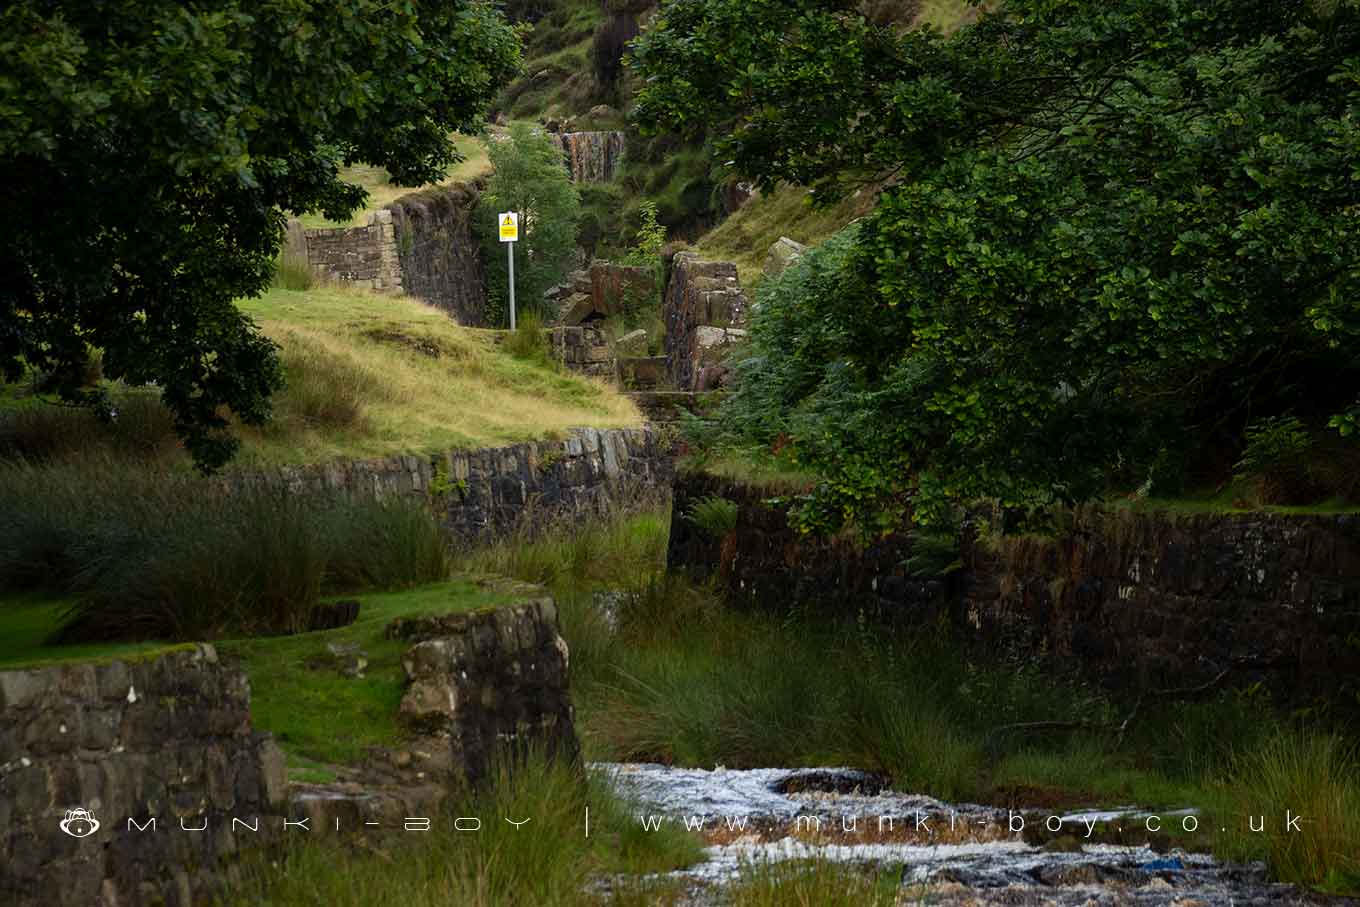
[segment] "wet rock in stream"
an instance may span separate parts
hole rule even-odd
[[[1237,865],[1160,844],[1106,842],[1102,831],[1142,822],[1147,813],[1129,808],[1062,814],[1051,819],[1057,831],[1038,840],[1032,830],[1048,816],[972,804],[950,804],[929,797],[892,791],[886,777],[848,768],[805,769],[701,770],[649,764],[597,764],[592,767],[635,804],[640,821],[674,823],[700,833],[707,844],[704,861],[668,876],[687,885],[690,905],[721,904],[721,889],[754,863],[813,859],[902,871],[898,905],[926,904],[959,907],[1002,905],[1234,907],[1245,905],[1339,905],[1353,902],[1319,898],[1291,886],[1269,883],[1263,864]],[[1165,818],[1190,814],[1189,810],[1170,810],[1157,814]],[[1028,834],[1013,828],[1023,818]]]

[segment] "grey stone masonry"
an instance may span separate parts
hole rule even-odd
[[[231,873],[230,858],[245,844],[264,841],[281,828],[286,779],[283,757],[268,735],[253,731],[249,715],[249,686],[244,673],[219,663],[214,648],[201,644],[154,657],[0,672],[0,903],[7,905],[97,905],[185,907],[205,903]]]
[[[390,291],[402,291],[402,274],[396,230],[392,210],[381,209],[372,213],[365,225],[351,228],[327,229],[308,229],[304,231],[308,263],[313,273],[323,280],[347,283],[367,289]]]
[[[277,469],[267,472],[231,472],[220,480],[239,485],[266,484],[297,492],[345,494],[379,497],[405,494],[425,499],[434,506],[455,547],[464,548],[495,541],[518,532],[536,533],[548,528],[583,524],[594,518],[629,513],[668,498],[674,465],[673,453],[659,431],[647,427],[605,430],[587,428],[573,429],[565,440],[525,442],[508,446],[422,456],[410,455]]]
[[[682,251],[674,255],[663,299],[663,314],[665,325],[665,349],[672,386],[681,391],[702,391],[717,388],[725,382],[728,371],[723,363],[730,344],[745,338],[747,299],[740,286],[736,266],[729,262],[717,262],[701,259],[695,253]]]
[[[496,770],[497,762],[522,756],[531,748],[540,748],[547,757],[573,761],[580,755],[568,687],[569,652],[558,631],[556,606],[551,598],[546,597],[500,608],[394,620],[385,635],[413,643],[402,658],[409,683],[400,706],[400,718],[407,730],[447,748],[447,768],[454,782],[476,787]]]

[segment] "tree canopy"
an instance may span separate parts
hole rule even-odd
[[[230,419],[257,424],[269,415],[269,394],[282,380],[273,347],[232,304],[267,287],[282,238],[285,212],[323,211],[329,219],[346,219],[364,202],[365,191],[340,179],[341,166],[359,161],[386,167],[398,184],[416,185],[436,179],[458,158],[449,133],[476,130],[493,93],[519,66],[516,33],[490,3],[477,0],[415,3],[380,0],[285,0],[269,4],[224,0],[187,5],[169,0],[14,0],[0,14],[0,206],[0,374],[14,382],[29,370],[42,373],[65,401],[99,405],[99,392],[81,384],[90,348],[100,349],[104,375],[134,384],[157,384],[192,455],[205,469],[223,464],[235,451]]]
[[[1177,465],[1236,454],[1247,424],[1289,412],[1322,429],[1353,431],[1360,380],[1360,15],[1354,3],[1271,0],[1013,0],[952,35],[875,27],[847,0],[672,0],[632,51],[642,86],[636,114],[650,128],[710,131],[717,157],[768,188],[782,181],[812,185],[823,200],[864,184],[882,188],[875,210],[839,241],[763,291],[728,423],[747,440],[781,445],[827,478],[805,512],[818,521],[893,519],[909,498],[926,518],[939,517],[949,502],[982,496],[1025,507],[1090,498],[1119,482],[1176,481]]]

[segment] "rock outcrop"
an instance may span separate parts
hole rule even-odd
[[[798,259],[808,250],[806,246],[787,237],[781,237],[768,249],[763,265],[763,274],[767,277],[777,276]]]
[[[613,178],[622,159],[625,145],[624,133],[617,131],[599,132],[573,132],[549,133],[563,151],[564,162],[571,179],[576,182],[607,182]]]

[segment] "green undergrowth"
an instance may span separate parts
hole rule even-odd
[[[462,578],[400,591],[360,594],[360,619],[345,628],[296,634],[220,640],[214,643],[221,658],[241,665],[252,684],[252,720],[256,728],[274,733],[299,780],[330,780],[329,764],[356,762],[370,746],[389,746],[401,739],[395,716],[406,681],[400,658],[408,644],[383,638],[384,629],[394,617],[455,612],[504,604],[524,596]],[[44,642],[59,625],[66,602],[25,595],[0,601],[0,669],[42,666],[66,662],[155,657],[190,645],[169,645],[156,641],[50,646]],[[327,647],[357,645],[368,662],[362,678],[343,677]]]
[[[1020,808],[1197,807],[1230,827],[1258,802],[1264,810],[1287,799],[1270,791],[1283,788],[1319,814],[1340,817],[1320,803],[1349,803],[1360,791],[1352,760],[1310,756],[1313,738],[1335,741],[1311,719],[1284,714],[1258,686],[1224,690],[1204,701],[1158,703],[1118,732],[1134,700],[1048,669],[1036,659],[984,657],[957,641],[943,623],[887,628],[866,618],[780,609],[762,614],[724,606],[718,590],[664,572],[668,514],[660,512],[547,540],[509,544],[472,555],[475,566],[547,585],[557,597],[564,635],[570,646],[578,725],[589,758],[728,768],[844,764],[888,773],[898,789]],[[1298,841],[1276,834],[1253,838],[1251,853],[1268,860],[1281,879],[1346,891],[1350,826],[1336,817],[1314,827],[1309,859],[1290,857]],[[1171,839],[1225,853],[1237,846],[1213,829]],[[1279,766],[1312,765],[1307,773]]]
[[[575,770],[532,756],[509,771],[504,768],[474,800],[433,818],[430,833],[399,835],[376,846],[317,836],[293,843],[279,856],[254,855],[243,867],[243,882],[224,905],[328,905],[362,907],[382,903],[399,903],[407,907],[498,907],[502,905],[649,905],[666,903],[680,892],[673,886],[639,877],[689,866],[702,857],[698,839],[673,825],[648,832],[632,817],[629,806],[596,778],[582,778]],[[454,818],[481,819],[481,829],[474,833],[453,829]],[[594,877],[629,876],[592,891],[587,886]],[[585,835],[584,817],[590,809],[591,835]],[[505,820],[525,820],[518,827]]]
[[[460,580],[403,591],[358,595],[362,605],[358,621],[346,628],[293,635],[221,641],[217,646],[223,657],[238,660],[252,682],[252,721],[258,729],[272,732],[287,755],[302,769],[328,763],[355,763],[369,747],[394,745],[402,738],[397,723],[398,706],[407,681],[400,660],[409,643],[383,638],[384,627],[395,617],[460,611],[506,603],[512,596]],[[361,678],[346,678],[334,667],[327,646],[357,645],[368,662]]]

